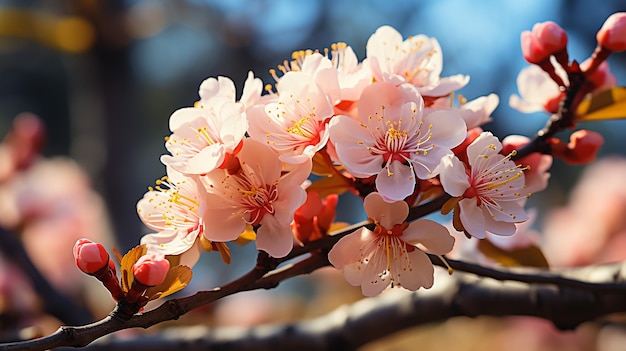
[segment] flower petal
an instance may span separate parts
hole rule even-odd
[[[387,202],[380,193],[374,192],[366,196],[364,200],[364,209],[369,218],[374,219],[387,229],[391,229],[394,225],[403,223],[407,218],[409,211],[408,204],[403,201],[399,201],[391,203]]]
[[[379,172],[375,182],[378,191],[387,198],[393,201],[401,200],[412,194],[415,188],[416,181],[415,176],[411,167],[402,163],[399,161],[392,161],[388,170],[384,168]]]
[[[440,224],[430,220],[424,219],[420,219],[409,224],[409,228],[405,229],[401,237],[403,241],[414,246],[419,244],[425,248],[429,252],[441,255],[450,252],[453,248],[455,239],[450,234],[446,228]]]

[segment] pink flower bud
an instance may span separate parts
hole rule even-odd
[[[149,287],[156,286],[162,283],[165,279],[170,267],[169,261],[163,255],[157,254],[149,254],[143,256],[133,265],[132,269],[135,280],[144,285]]]
[[[561,140],[554,138],[549,139],[548,142],[552,149],[552,153],[554,157],[560,157],[566,162],[573,165],[582,165],[593,161],[596,159],[597,153],[604,142],[602,135],[598,133],[586,130],[578,130],[570,135],[570,140],[568,144],[566,144]]]
[[[545,50],[541,47],[537,38],[529,31],[523,31],[521,34],[521,46],[524,59],[528,62],[532,64],[538,64],[545,61],[550,57],[551,53]]]
[[[76,264],[81,271],[92,275],[109,266],[109,255],[103,245],[91,241],[85,238],[77,240],[73,248],[73,252]]]
[[[615,52],[623,51],[626,50],[626,12],[619,12],[613,14],[607,18],[600,30],[597,33],[596,37],[598,44],[605,48]]]
[[[561,51],[565,49],[568,41],[567,35],[561,27],[552,21],[548,21],[546,22],[538,23],[533,26],[532,33],[536,40],[538,45],[542,48],[542,50],[551,54]]]

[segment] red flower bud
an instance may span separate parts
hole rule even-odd
[[[143,256],[134,264],[132,268],[134,279],[145,286],[149,287],[156,286],[162,283],[165,279],[170,267],[170,263],[163,255],[155,254],[149,254]]]
[[[521,46],[523,55],[525,60],[532,64],[538,64],[545,61],[550,57],[551,53],[545,50],[540,44],[537,38],[529,31],[523,31],[521,34]]]
[[[559,52],[565,49],[568,41],[567,35],[561,27],[552,21],[548,21],[546,22],[538,23],[533,26],[532,34],[536,39],[538,46],[542,48],[543,51],[552,54]]]
[[[73,252],[76,264],[82,272],[92,275],[109,266],[109,255],[103,245],[91,241],[85,238],[77,240],[73,248]]]
[[[619,12],[613,14],[607,18],[600,30],[597,33],[596,37],[598,44],[605,48],[615,52],[623,51],[626,50],[626,12]]]
[[[604,142],[602,135],[598,133],[586,130],[578,130],[570,135],[570,142],[567,144],[555,138],[550,139],[549,142],[551,146],[553,156],[560,157],[567,163],[575,165],[582,165],[593,161],[596,159],[597,153]]]

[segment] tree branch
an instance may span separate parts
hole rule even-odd
[[[86,350],[93,351],[114,349],[120,351],[185,349],[186,351],[205,350],[305,350],[335,349],[350,350],[407,328],[430,323],[441,322],[457,316],[533,316],[552,321],[559,329],[572,329],[585,322],[592,321],[614,312],[626,312],[626,299],[623,292],[603,289],[592,290],[590,286],[619,285],[626,288],[626,263],[610,265],[586,267],[562,271],[563,275],[591,285],[578,287],[504,281],[467,274],[439,275],[433,289],[410,292],[400,289],[395,289],[375,298],[364,299],[350,306],[344,306],[325,316],[293,324],[282,324],[261,326],[250,328],[223,328],[211,329],[206,327],[178,328],[165,330],[154,336],[146,336],[134,339],[118,339],[114,336],[107,337],[89,346]]]

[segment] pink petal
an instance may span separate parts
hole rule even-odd
[[[366,196],[364,200],[364,209],[369,218],[379,221],[381,225],[387,229],[391,229],[396,224],[401,224],[406,220],[409,210],[408,205],[405,201],[400,201],[389,203],[379,193],[373,192]]]
[[[205,226],[205,230],[204,234],[206,238],[212,241],[225,242],[234,240],[238,238],[240,234],[244,232],[246,224],[241,215],[235,212],[233,208],[218,208],[223,201],[222,199],[216,196],[209,195],[207,196],[209,203],[215,202],[211,208],[207,206],[203,212],[202,216]]]
[[[440,224],[430,220],[424,219],[420,219],[409,224],[409,228],[405,229],[401,237],[403,241],[414,246],[420,244],[429,252],[442,255],[451,251],[454,245],[454,239],[446,228]]]
[[[464,199],[459,201],[460,211],[460,219],[463,226],[465,230],[471,235],[479,239],[484,239],[486,236],[485,220],[485,216],[482,211],[476,204],[476,199]]]
[[[219,144],[213,144],[204,148],[198,153],[188,160],[184,169],[186,174],[202,174],[207,173],[214,169],[218,168],[223,162],[225,157],[223,145]]]
[[[265,251],[272,257],[279,258],[286,256],[293,249],[294,239],[293,234],[288,222],[287,225],[286,224],[278,222],[274,216],[266,214],[261,221],[261,226],[257,232],[256,245],[257,249]]]
[[[375,182],[378,191],[387,198],[393,201],[401,200],[412,194],[415,188],[415,176],[411,167],[403,164],[399,161],[392,161],[389,167],[389,171],[384,168],[379,172]]]
[[[190,249],[193,245],[198,235],[194,235],[190,237],[181,236],[178,232],[172,231],[166,231],[162,232],[147,234],[142,237],[140,243],[146,245],[149,251],[153,250],[160,252],[165,255],[178,255]]]
[[[461,196],[470,186],[467,173],[466,172],[465,166],[455,155],[449,155],[441,159],[441,160],[439,177],[445,192],[453,196]]]
[[[498,154],[502,148],[500,141],[490,132],[482,132],[467,148],[467,153],[469,165],[473,167],[476,161],[484,159],[483,156],[490,156]],[[493,145],[493,149],[489,148],[490,145]]]
[[[434,269],[430,260],[426,254],[418,249],[407,253],[410,264],[410,269],[402,270],[400,275],[397,278],[401,286],[408,290],[415,291],[421,287],[428,288],[432,287],[434,280]]]

